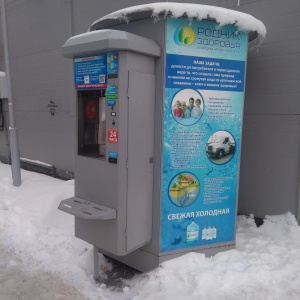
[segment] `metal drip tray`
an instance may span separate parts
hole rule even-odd
[[[89,201],[77,197],[73,197],[62,201],[61,202],[58,208],[59,209],[65,212],[80,218],[86,219],[97,220],[105,220],[116,219],[116,210],[105,206],[99,205]]]

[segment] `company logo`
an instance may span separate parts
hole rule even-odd
[[[191,45],[195,42],[196,36],[195,32],[194,31],[191,27],[186,26],[182,27],[183,26],[178,26],[175,32],[174,36],[174,40],[177,45]]]

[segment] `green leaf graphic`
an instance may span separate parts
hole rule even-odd
[[[184,40],[184,44],[188,45],[190,42],[191,38],[190,37],[186,37]]]
[[[179,33],[178,38],[181,43],[184,43],[185,36],[184,35],[184,31],[182,28]]]

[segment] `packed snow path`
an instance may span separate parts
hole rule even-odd
[[[190,253],[177,259],[165,262],[162,266],[146,274],[142,274],[124,282],[124,287],[119,291],[100,283],[96,283],[93,278],[93,249],[90,245],[74,237],[74,218],[56,209],[61,200],[70,197],[74,194],[74,181],[63,181],[35,173],[22,170],[22,185],[18,189],[12,185],[10,165],[0,164],[0,300],[81,299],[135,299],[180,299],[241,300],[245,299],[292,300],[300,300],[300,229],[293,215],[289,213],[278,216],[267,216],[263,225],[257,228],[252,217],[239,216],[237,227],[237,248],[206,259],[202,254]],[[101,278],[105,279],[111,267],[100,254],[101,264]]]

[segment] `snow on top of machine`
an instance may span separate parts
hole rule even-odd
[[[216,21],[219,25],[219,27],[230,24],[236,25],[239,30],[249,32],[257,32],[258,36],[255,39],[255,45],[259,46],[264,39],[266,34],[266,29],[263,23],[259,20],[248,14],[224,8],[214,6],[195,4],[162,2],[160,3],[156,3],[146,4],[130,7],[116,11],[99,19],[92,24],[90,30],[98,30],[97,26],[98,24],[108,20],[116,20],[128,22],[132,21],[133,14],[140,14],[148,12],[152,18],[156,21],[160,20],[160,17],[169,15],[175,18],[186,17],[192,21],[192,19],[203,20],[211,19]]]

